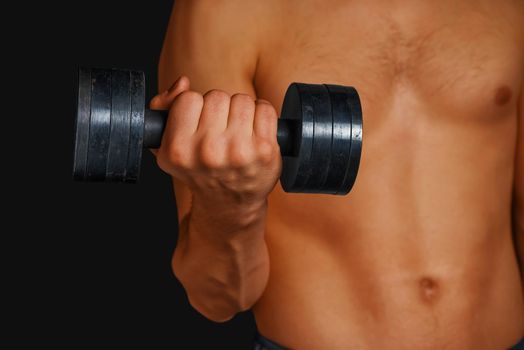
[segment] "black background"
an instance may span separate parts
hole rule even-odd
[[[176,206],[169,177],[158,169],[151,153],[144,154],[140,185],[75,184],[71,179],[76,73],[79,66],[131,68],[146,71],[148,99],[156,93],[157,63],[173,1],[160,0],[138,1],[97,1],[47,2],[19,4],[17,26],[3,30],[7,40],[4,55],[10,64],[4,64],[4,75],[13,78],[4,105],[9,105],[10,113],[5,108],[3,128],[4,142],[3,198],[9,209],[3,212],[3,241],[11,243],[2,244],[5,276],[3,287],[10,297],[4,297],[8,331],[20,347],[28,343],[71,349],[86,348],[203,349],[212,346],[218,349],[249,349],[256,328],[250,312],[240,314],[227,323],[217,324],[206,319],[191,308],[183,289],[171,272],[170,261],[177,237]]]

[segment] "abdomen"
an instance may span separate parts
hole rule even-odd
[[[510,212],[512,173],[512,140],[504,137],[512,121],[474,125],[467,129],[460,123],[439,120],[418,110],[417,119],[403,119],[411,116],[391,108],[392,114],[383,124],[364,137],[364,151],[359,176],[352,192],[346,197],[283,194],[277,189],[270,198],[267,238],[271,262],[270,280],[264,295],[254,309],[260,331],[265,335],[292,348],[433,349],[495,349],[507,347],[524,335],[524,305],[518,267],[511,237]]]

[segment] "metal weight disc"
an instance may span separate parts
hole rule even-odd
[[[312,150],[313,130],[313,110],[310,108],[302,108],[304,102],[305,104],[312,105],[309,96],[300,93],[300,84],[294,83],[289,86],[284,99],[280,118],[296,121],[296,136],[294,140],[292,156],[283,156],[282,161],[282,170],[280,178],[281,184],[285,192],[299,192],[306,184],[310,174],[303,171],[310,168],[304,165],[310,158]]]
[[[337,193],[343,195],[349,193],[355,183],[360,163],[362,150],[363,130],[363,122],[361,105],[359,96],[357,90],[352,87],[345,87],[347,94],[347,102],[350,108],[351,122],[351,142],[350,157],[348,165],[346,169],[346,174],[343,182]]]
[[[89,133],[87,163],[87,181],[104,181],[106,176],[107,160],[109,146],[110,132],[111,106],[111,70],[93,69],[91,72],[91,105],[90,107],[91,113],[89,125]]]
[[[281,119],[291,119],[297,121],[296,135],[290,156],[283,155],[283,170],[280,178],[283,189],[287,192],[336,194],[344,195],[350,191],[355,181],[359,166],[362,140],[362,119],[359,99],[355,89],[341,86],[330,85],[299,84],[295,83],[289,87],[284,100]]]
[[[333,123],[331,102],[328,89],[323,85],[305,84],[299,84],[300,93],[304,96],[302,108],[313,111],[313,134],[311,155],[309,159],[303,159],[301,163],[300,169],[309,175],[307,182],[301,190],[304,193],[324,193],[323,188],[330,168],[332,148]]]
[[[333,121],[331,110],[331,102],[328,90],[324,85],[292,83],[289,87],[284,100],[281,119],[293,119],[298,121],[297,137],[293,156],[283,156],[283,170],[281,176],[281,184],[286,192],[317,193],[323,193],[322,188],[327,179],[331,158],[332,130]]]
[[[144,129],[144,125],[145,121],[144,117],[145,103],[145,80],[144,73],[139,71],[130,71],[130,101],[131,105],[130,128],[130,135],[128,156],[127,161],[125,182],[130,183],[135,183],[139,178],[141,159],[143,149]]]
[[[75,140],[73,166],[73,180],[82,181],[86,180],[87,172],[87,158],[89,135],[90,110],[91,98],[91,73],[89,69],[79,69],[78,78],[77,114],[75,120],[75,130],[74,132]]]
[[[355,89],[336,85],[326,85],[331,97],[333,122],[333,131],[331,161],[328,178],[322,189],[322,193],[327,193],[345,195],[351,190],[355,180],[359,165],[362,137],[362,120],[360,108],[360,102]]]
[[[109,144],[105,180],[109,182],[121,182],[125,179],[129,145],[131,105],[130,100],[130,75],[129,71],[119,70],[112,69],[111,74],[111,89],[110,132]]]
[[[144,125],[145,82],[143,73],[134,71],[111,69],[90,69],[80,68],[79,73],[79,82],[77,114],[75,124],[75,145],[73,174],[74,180],[117,182],[136,182],[139,173],[143,139]]]

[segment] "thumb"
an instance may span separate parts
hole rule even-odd
[[[180,76],[172,85],[169,89],[157,95],[151,100],[150,104],[150,108],[156,110],[168,110],[171,106],[176,97],[181,93],[190,89],[190,83],[189,79],[185,76]]]
[[[188,91],[190,87],[190,83],[189,79],[185,76],[181,76],[175,81],[169,89],[155,96],[150,102],[150,108],[154,110],[168,110],[177,96],[184,91]],[[152,153],[156,156],[158,150],[150,149]]]

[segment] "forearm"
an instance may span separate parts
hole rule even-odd
[[[206,317],[217,322],[228,320],[238,312],[248,309],[256,302],[264,290],[269,276],[269,259],[264,237],[267,202],[232,205],[211,205],[194,200],[190,213],[181,222],[178,242],[173,259],[173,271],[185,288],[191,305]]]

